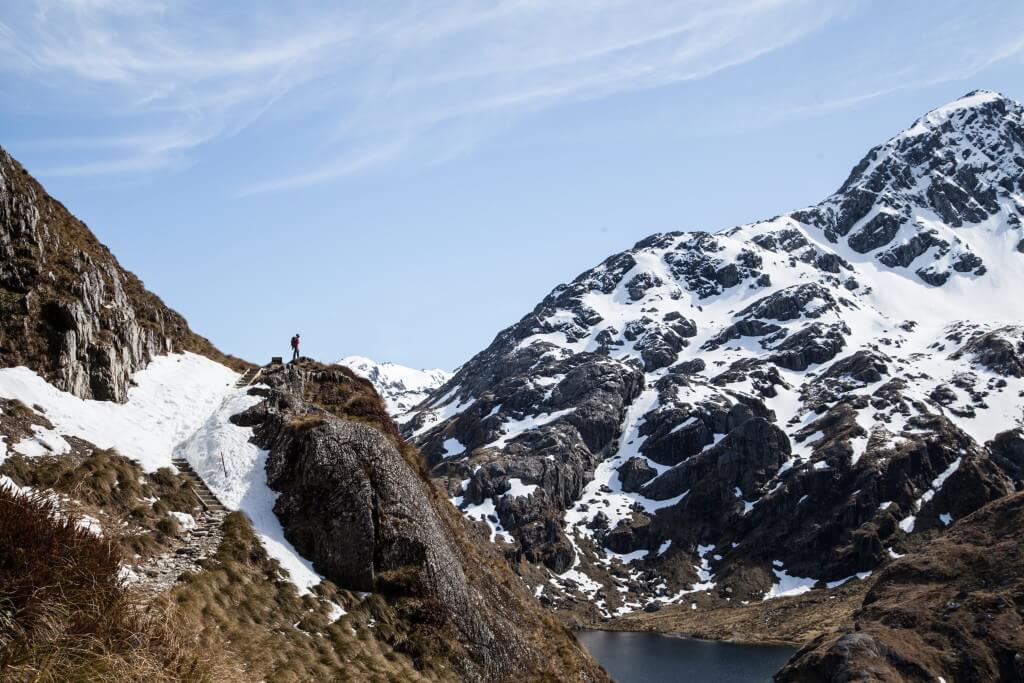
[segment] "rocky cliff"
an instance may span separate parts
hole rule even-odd
[[[853,619],[853,628],[819,637],[803,648],[775,677],[775,681],[809,683],[844,680],[931,682],[938,680],[965,682],[1024,681],[1024,494],[1019,493],[992,503],[954,524],[946,534],[919,550],[894,561],[880,573]]]
[[[426,477],[417,452],[402,441],[369,382],[338,366],[322,366],[305,361],[267,371],[262,380],[270,389],[256,389],[266,399],[235,418],[238,424],[255,427],[256,442],[268,451],[266,470],[268,485],[280,493],[274,508],[289,541],[326,577],[344,589],[379,593],[402,615],[403,633],[390,646],[422,663],[446,662],[462,680],[495,681],[514,680],[605,681],[605,675],[589,658],[569,632],[538,606],[521,580],[512,573],[498,553],[483,542]]]
[[[174,351],[193,351],[239,369],[245,363],[220,353],[205,339],[191,331],[185,320],[144,287],[140,280],[122,268],[107,248],[97,241],[87,227],[51,196],[5,151],[0,148],[0,366],[28,366],[60,388],[82,397],[123,402],[133,373],[144,367],[153,356]]]
[[[403,429],[422,449],[432,474],[466,515],[486,526],[488,534],[547,604],[601,618],[681,603],[696,610],[787,595],[865,578],[890,562],[913,536],[927,537],[1021,485],[1020,456],[1006,432],[1022,425],[1024,308],[1010,293],[1024,286],[1024,107],[995,93],[977,91],[929,113],[865,156],[836,193],[819,204],[764,221],[715,232],[654,234],[555,289],[528,315],[504,331],[412,412]]]

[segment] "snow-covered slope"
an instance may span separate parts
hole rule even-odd
[[[31,437],[21,438],[0,452],[0,461],[16,453],[29,457],[61,455],[70,451],[68,439],[80,438],[99,448],[115,449],[122,455],[138,462],[148,472],[174,467],[171,457],[184,457],[193,466],[228,509],[245,511],[270,555],[279,561],[301,590],[307,590],[322,580],[285,539],[272,509],[277,495],[267,487],[263,464],[267,455],[249,441],[253,430],[231,424],[230,418],[262,399],[248,395],[248,388],[235,387],[239,374],[210,359],[191,353],[155,357],[144,370],[134,373],[125,403],[81,399],[50,384],[25,367],[0,368],[0,398],[19,400],[52,423],[52,430],[36,426]]]
[[[339,364],[346,366],[361,376],[371,381],[385,402],[390,414],[397,418],[403,416],[422,401],[432,391],[446,382],[452,377],[452,373],[441,369],[419,370],[389,362],[379,363],[368,358],[360,356],[348,356],[339,361]]]
[[[606,615],[660,602],[760,599],[867,575],[894,554],[907,534],[937,529],[1011,489],[1012,469],[987,441],[1024,423],[1024,304],[1016,294],[1024,289],[1024,108],[996,93],[979,91],[937,109],[866,155],[835,195],[812,207],[724,231],[655,234],[554,290],[533,312],[503,332],[414,411],[404,428],[419,443],[435,473],[468,515],[488,521],[494,538],[509,540],[547,576],[537,590],[557,605],[574,593]]]
[[[156,357],[146,368],[132,375],[132,384],[125,403],[83,399],[54,387],[26,367],[0,368],[0,398],[18,399],[27,406],[37,407],[53,425],[49,444],[42,445],[39,440],[26,439],[12,445],[11,451],[29,455],[44,455],[61,449],[57,445],[65,437],[80,437],[101,448],[112,448],[137,461],[147,472],[170,466],[174,448],[196,431],[232,390],[239,374],[200,355],[185,353]]]

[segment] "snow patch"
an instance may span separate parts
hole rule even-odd
[[[241,427],[230,422],[231,417],[262,401],[261,397],[248,395],[247,388],[233,390],[190,437],[176,449],[175,455],[186,459],[227,508],[245,512],[269,555],[278,561],[302,593],[307,593],[322,580],[309,561],[303,558],[285,538],[281,525],[272,508],[279,494],[270,489],[266,482],[265,468],[267,452],[250,442],[252,428]]]
[[[121,455],[136,460],[149,473],[169,465],[174,447],[193,433],[231,390],[238,377],[237,373],[207,358],[190,353],[155,357],[145,369],[136,373],[125,404],[81,399],[51,385],[34,372],[24,367],[0,369],[0,397],[19,400],[28,405],[40,405],[54,428],[52,433],[60,437],[76,436],[91,442],[100,448],[115,448]],[[49,445],[62,448],[58,442]]]

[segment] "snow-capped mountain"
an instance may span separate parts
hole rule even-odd
[[[339,364],[348,367],[359,375],[371,381],[385,402],[389,413],[397,419],[404,415],[421,402],[433,391],[451,379],[453,373],[439,369],[425,369],[419,370],[391,362],[379,363],[368,358],[360,356],[349,356],[340,360]]]
[[[785,595],[865,577],[898,554],[910,535],[938,530],[1021,484],[1024,378],[1024,247],[1024,107],[994,92],[978,91],[933,111],[866,155],[835,194],[816,205],[767,220],[712,233],[696,231],[652,235],[552,291],[529,315],[505,330],[412,413],[403,430],[420,446],[437,478],[467,516],[487,523],[493,541],[510,545],[505,556],[528,561],[524,571],[542,599],[557,605],[594,604],[596,617],[684,601],[695,607]]]

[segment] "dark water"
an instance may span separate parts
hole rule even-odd
[[[773,674],[795,653],[795,649],[760,645],[747,645],[686,639],[651,633],[585,631],[577,634],[581,642],[618,683],[763,683],[770,680]]]

